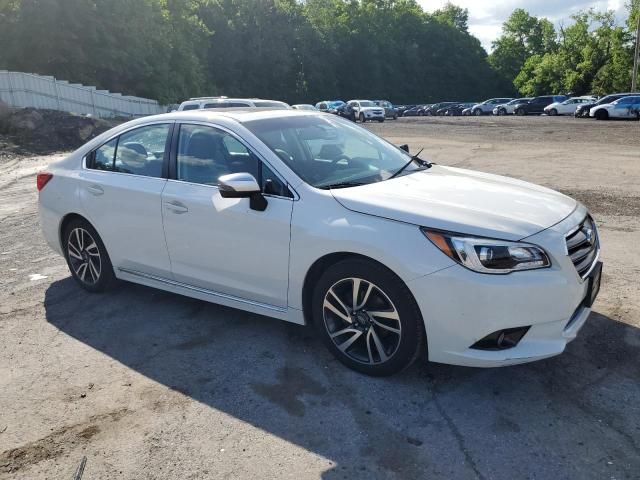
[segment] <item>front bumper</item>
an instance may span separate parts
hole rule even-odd
[[[561,354],[568,343],[575,338],[592,311],[583,304],[588,288],[588,282],[581,279],[566,252],[565,234],[582,220],[586,214],[584,207],[580,207],[567,219],[555,226],[527,239],[528,242],[543,246],[552,259],[551,268],[513,273],[508,275],[490,275],[477,273],[456,265],[407,283],[421,310],[427,334],[429,360],[449,364],[478,367],[493,367],[520,364]],[[493,332],[517,327],[531,327],[515,347],[502,350],[481,350],[470,347]]]

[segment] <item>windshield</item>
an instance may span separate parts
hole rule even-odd
[[[290,168],[307,183],[317,188],[327,188],[331,186],[348,186],[352,184],[367,184],[386,180],[409,162],[411,158],[407,153],[383,140],[365,129],[337,117],[311,116],[294,116],[248,121],[244,125],[264,143]],[[422,167],[415,163],[408,166],[403,173],[409,173]]]
[[[375,107],[377,106],[374,102],[370,101],[361,101],[360,104],[361,107]]]
[[[330,101],[332,102],[328,102],[329,109],[330,108],[336,108],[346,104],[342,101]]]

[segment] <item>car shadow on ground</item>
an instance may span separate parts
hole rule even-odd
[[[104,295],[91,295],[80,290],[70,277],[52,284],[45,293],[46,320],[61,331],[159,383],[336,463],[324,473],[324,478],[605,478],[626,478],[640,471],[640,439],[639,330],[596,313],[562,356],[528,365],[488,370],[419,363],[397,376],[381,379],[371,378],[352,372],[333,359],[311,329],[127,283]]]

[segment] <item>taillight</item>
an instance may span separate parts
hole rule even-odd
[[[44,172],[41,172],[37,174],[37,188],[40,192],[53,177],[53,174]]]

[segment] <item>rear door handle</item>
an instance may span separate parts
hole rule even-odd
[[[98,185],[89,185],[88,187],[87,185],[87,190],[92,194],[96,196],[99,196],[104,194],[104,191],[102,187]]]
[[[177,201],[173,201],[171,202],[165,202],[164,205],[166,209],[174,213],[179,214],[187,213],[188,212],[188,208],[183,204]]]

